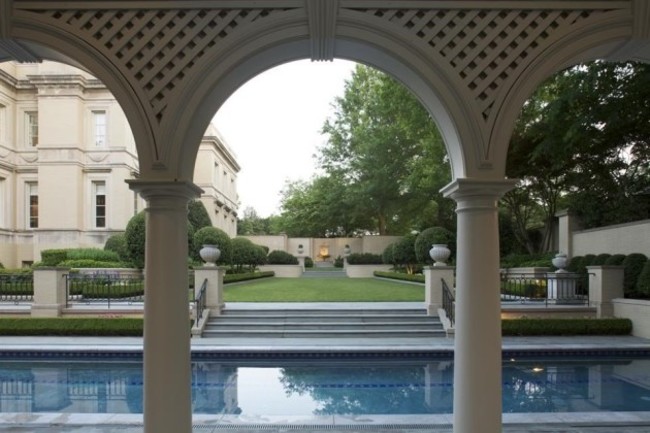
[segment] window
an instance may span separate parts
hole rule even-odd
[[[38,187],[37,183],[33,182],[28,182],[26,186],[27,220],[26,224],[27,228],[38,228]]]
[[[92,182],[93,198],[94,220],[94,228],[106,228],[106,191],[105,182],[101,181],[96,181]]]
[[[33,146],[31,147],[37,146],[39,142],[38,131],[38,112],[26,112],[26,125],[27,129],[26,133],[27,141],[28,146]]]
[[[93,135],[96,147],[104,147],[106,144],[107,134],[106,111],[92,111],[93,119]]]

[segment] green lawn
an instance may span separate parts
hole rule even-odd
[[[325,278],[321,279],[299,278],[270,278],[224,287],[224,297],[226,302],[381,302],[424,301],[424,288],[420,286],[370,278],[351,279],[347,278]]]

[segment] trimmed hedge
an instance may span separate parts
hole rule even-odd
[[[636,290],[640,296],[646,298],[650,297],[650,260],[648,260],[643,267],[636,284]]]
[[[143,336],[143,319],[139,318],[0,318],[0,335],[21,336]]]
[[[383,264],[382,256],[378,254],[366,253],[352,253],[347,258],[347,263],[351,265],[356,265],[377,264]]]
[[[103,261],[99,261],[88,259],[70,259],[62,261],[58,265],[58,266],[74,268],[128,268],[129,265],[121,262]]]
[[[395,272],[374,271],[374,276],[383,278],[387,278],[391,279],[424,283],[425,281],[425,276],[420,274],[408,274]]]
[[[516,319],[502,320],[502,335],[507,336],[564,336],[587,335],[630,335],[632,328],[632,322],[628,319],[613,318],[599,319],[534,319],[527,318],[523,319]]]
[[[606,253],[602,253],[598,255],[597,255],[590,265],[594,266],[605,265],[608,259],[609,260],[611,256],[611,254]]]
[[[626,256],[622,264],[624,267],[624,295],[627,297],[635,292],[638,280],[644,266],[648,259],[644,254],[638,253],[633,253]]]
[[[618,266],[622,265],[622,264],[626,257],[626,255],[622,254],[615,254],[606,259],[604,265]]]
[[[299,264],[298,259],[294,256],[287,252],[279,250],[275,250],[268,254],[267,261],[268,264],[283,265],[295,265]]]
[[[248,273],[238,274],[228,274],[224,275],[224,284],[243,281],[272,277],[276,274],[272,271],[265,271],[263,272]]]
[[[49,249],[41,251],[41,266],[56,266],[67,259],[67,249]]]
[[[305,256],[304,262],[305,268],[312,268],[314,267],[314,263],[312,258],[308,256],[306,258]]]

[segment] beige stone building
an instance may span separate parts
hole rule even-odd
[[[86,72],[63,64],[48,61],[40,63],[0,62],[0,261],[6,267],[20,267],[39,260],[42,249],[68,247],[101,247],[110,235],[123,231],[130,218],[144,208],[144,202],[124,181],[138,177],[139,167],[134,138],[124,112],[106,86]],[[201,198],[215,226],[235,236],[238,201],[236,182],[239,166],[234,155],[214,126],[210,125],[203,138],[196,161],[194,182],[204,190]]]

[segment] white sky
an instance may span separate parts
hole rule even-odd
[[[237,180],[241,214],[246,207],[252,206],[262,218],[279,212],[280,192],[286,180],[309,180],[315,172],[316,161],[313,157],[318,147],[326,141],[326,137],[319,134],[322,126],[332,112],[332,104],[336,96],[342,96],[344,89],[344,81],[350,77],[355,63],[341,60],[319,63],[304,60],[285,64],[269,70],[248,81],[231,96],[215,115],[214,123],[234,152],[241,167]]]

